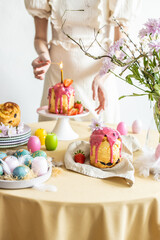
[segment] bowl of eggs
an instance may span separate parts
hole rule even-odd
[[[44,151],[40,150],[36,151],[33,153],[29,152],[29,151],[24,149],[20,149],[15,152],[11,155],[9,155],[0,152],[0,188],[11,189],[28,188],[46,181],[50,178],[52,171],[52,167],[51,158],[47,157],[47,155]]]

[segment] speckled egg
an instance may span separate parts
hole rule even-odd
[[[32,162],[32,166],[31,167],[33,171],[37,176],[41,176],[47,173],[48,169],[48,167],[47,160],[43,157],[35,157]]]
[[[16,167],[13,171],[13,176],[14,178],[18,178],[19,180],[24,178],[29,172],[29,168],[26,166],[20,166]]]
[[[36,152],[32,153],[32,156],[33,158],[38,157],[43,157],[47,158],[47,154],[43,151],[41,150],[37,150],[39,151],[34,151]]]
[[[140,133],[140,132],[142,128],[142,122],[139,120],[135,120],[132,125],[132,132],[136,134]]]
[[[0,152],[0,159],[2,159],[7,156],[7,154],[2,152]]]
[[[124,122],[120,122],[117,126],[117,129],[121,135],[127,135],[128,131],[125,123]]]
[[[3,174],[3,168],[1,164],[0,166],[0,176],[4,175]]]
[[[17,158],[14,156],[7,156],[4,161],[5,161],[5,164],[6,162],[11,172],[12,173],[14,169],[18,166],[19,166],[19,162]]]
[[[17,150],[14,154],[14,156],[18,158],[22,156],[29,155],[30,155],[30,152],[28,150],[24,149],[19,149],[21,150]]]
[[[30,155],[26,155],[24,156],[23,156],[18,159],[20,164],[21,165],[25,165],[31,168],[31,164],[33,160],[33,157]]]

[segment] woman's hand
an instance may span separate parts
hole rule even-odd
[[[33,60],[32,64],[35,77],[36,78],[42,80],[44,79],[44,76],[48,69],[50,65],[51,61],[49,55],[46,53],[42,53],[34,60]]]
[[[92,83],[93,99],[94,100],[96,100],[98,97],[99,105],[95,110],[96,112],[97,110],[97,114],[100,114],[101,111],[105,109],[106,98],[104,92],[104,80],[106,80],[106,75],[102,76],[99,76],[99,74],[97,74],[94,79]]]

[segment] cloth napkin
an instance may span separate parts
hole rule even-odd
[[[124,178],[129,186],[132,186],[135,181],[134,175],[133,158],[133,152],[137,151],[141,149],[141,147],[138,141],[134,136],[130,135],[126,136],[122,136],[122,159],[120,163],[111,168],[101,169],[90,165],[89,157],[90,151],[90,146],[89,142],[83,141],[76,141],[72,143],[69,145],[64,157],[64,163],[66,168],[82,174],[97,178],[106,178],[117,177]],[[86,154],[86,159],[85,164],[76,163],[74,160],[74,153],[80,149],[84,152],[85,156]]]

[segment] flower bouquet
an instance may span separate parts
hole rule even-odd
[[[121,96],[119,99],[126,97],[133,96],[142,96],[146,95],[150,101],[154,101],[154,117],[157,128],[160,134],[160,18],[158,19],[150,19],[144,24],[144,28],[141,29],[138,36],[139,42],[136,44],[132,41],[128,34],[124,31],[122,26],[115,20],[126,37],[126,38],[118,40],[114,44],[110,46],[107,52],[107,56],[104,58],[102,67],[99,74],[102,75],[110,72],[122,80],[140,90],[140,93],[134,93],[130,95]],[[114,70],[116,66],[121,67],[120,71],[117,75]]]

